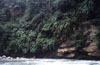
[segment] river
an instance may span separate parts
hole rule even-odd
[[[88,60],[79,60],[65,59],[28,59],[22,58],[20,59],[0,59],[0,65],[100,65],[100,61]]]

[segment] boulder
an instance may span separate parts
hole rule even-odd
[[[76,47],[71,47],[73,48],[68,48],[58,49],[57,51],[58,53],[62,52],[63,53],[68,52],[69,53],[75,51],[76,51]]]
[[[100,50],[96,50],[96,51],[92,53],[88,53],[89,57],[90,56],[100,57]]]
[[[70,58],[72,58],[76,56],[76,54],[75,53],[71,53],[67,55],[65,55],[65,57]]]

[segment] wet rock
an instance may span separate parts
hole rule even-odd
[[[58,49],[57,52],[63,52],[61,53],[67,52],[71,52],[76,51],[76,47],[71,47],[73,48],[70,48]]]
[[[64,55],[61,53],[57,53],[58,58],[59,57],[62,57]]]
[[[98,50],[92,53],[88,53],[89,57],[90,56],[100,57],[100,50]]]
[[[71,58],[72,58],[76,56],[75,53],[72,53],[67,55],[64,57]]]
[[[97,47],[96,43],[92,43],[87,47],[83,48],[83,50],[89,53],[96,52],[94,51],[98,50],[98,45]]]
[[[88,45],[84,47],[83,50],[84,51],[90,56],[96,56],[94,57],[100,56],[100,52],[98,47],[98,43],[99,43],[96,39],[96,32],[98,32],[98,28],[96,26],[92,25],[91,24],[89,31],[91,32],[87,35],[86,35],[88,38],[87,42],[88,40],[87,44]]]

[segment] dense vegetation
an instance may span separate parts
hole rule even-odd
[[[81,23],[85,21],[97,18],[99,19],[100,15],[100,9],[99,0],[21,0],[23,1],[17,0],[0,0],[0,54],[12,55],[15,54],[15,55],[20,53],[25,54],[32,53],[43,52],[48,50],[52,50],[56,48],[56,46],[67,40],[71,39],[75,41],[77,47],[80,48],[84,45],[85,38],[84,37],[82,31],[79,30],[81,26]],[[74,32],[73,28],[76,28],[75,36],[71,38],[71,34],[75,33]],[[98,22],[97,23],[98,25]]]

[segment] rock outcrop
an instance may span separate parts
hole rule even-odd
[[[60,46],[59,44],[59,48],[55,51],[54,50],[52,54],[52,52],[46,54],[46,57],[51,58],[57,58],[55,57],[64,58],[88,58],[88,59],[93,57],[94,58],[100,57],[100,50],[98,46],[99,44],[98,40],[96,38],[96,34],[99,30],[98,26],[95,26],[95,25],[90,22],[92,21],[89,21],[82,24],[82,26],[83,26],[81,30],[82,32],[83,30],[83,35],[84,35],[86,39],[84,44],[83,47],[79,48],[77,47],[75,41],[71,40],[70,41],[66,40],[66,42],[61,44]],[[74,35],[73,33],[72,36]]]

